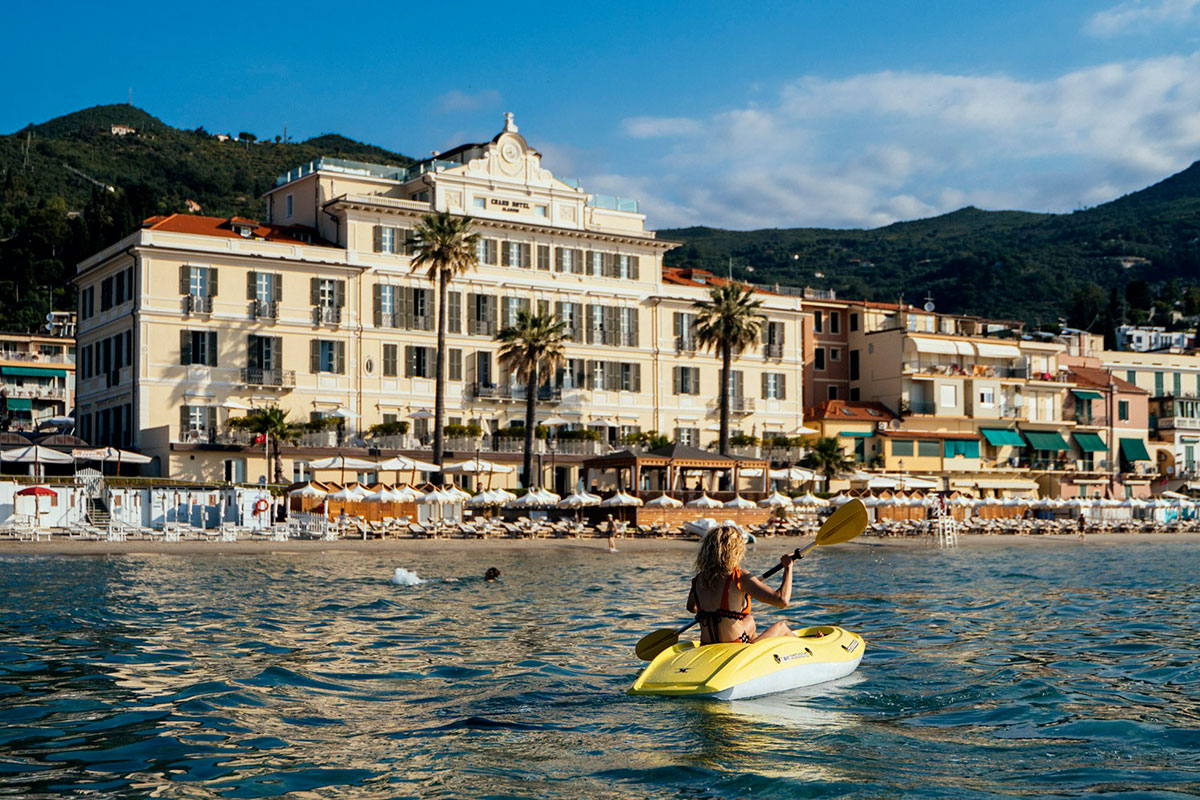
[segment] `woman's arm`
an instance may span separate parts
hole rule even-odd
[[[696,613],[698,609],[698,604],[694,586],[693,584],[689,591],[686,608],[689,613]]]
[[[780,560],[783,565],[781,587],[777,590],[772,590],[760,579],[751,575],[745,575],[740,582],[740,588],[747,594],[758,601],[780,608],[787,608],[790,603],[792,589],[793,559],[790,555],[783,555]]]

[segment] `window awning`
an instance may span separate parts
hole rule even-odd
[[[1035,450],[1052,451],[1065,451],[1069,450],[1069,446],[1059,433],[1055,432],[1029,431],[1022,431],[1024,436],[1028,441],[1030,446]]]
[[[7,398],[7,406],[9,411],[23,410],[24,411],[31,411],[31,398]]]
[[[975,351],[971,343],[956,341],[912,336],[910,339],[918,352],[948,355],[974,355]]]
[[[874,431],[842,431],[837,435],[844,437],[870,437],[874,436]]]
[[[975,486],[980,489],[1000,489],[1023,490],[1038,490],[1038,484],[1033,479],[1015,478],[1006,478],[1004,479],[979,479],[973,482]]]
[[[1018,431],[1006,429],[982,428],[980,431],[988,442],[990,444],[994,446],[1024,446],[1025,442]]]
[[[1071,389],[1071,392],[1076,398],[1084,400],[1096,400],[1103,399],[1103,396],[1099,392],[1088,390]]]
[[[1108,448],[1099,435],[1091,432],[1074,432],[1073,437],[1083,452],[1107,452]]]
[[[1132,438],[1121,438],[1119,441],[1121,454],[1127,460],[1131,462],[1138,461],[1152,461],[1149,455],[1144,442],[1140,439]]]
[[[66,377],[66,371],[59,368],[52,368],[28,367],[24,366],[18,367],[5,366],[0,368],[0,373],[5,376],[20,377],[50,378],[55,377]]]
[[[1021,354],[1019,348],[1013,345],[985,343],[974,343],[980,357],[1005,359],[1018,358]]]

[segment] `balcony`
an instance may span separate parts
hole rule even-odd
[[[66,389],[58,386],[22,386],[4,385],[8,399],[21,398],[56,401],[64,401],[66,397]]]
[[[62,354],[50,354],[12,350],[1,350],[0,355],[0,361],[16,361],[24,363],[41,364],[75,364],[75,356],[66,356]]]
[[[782,343],[769,343],[764,345],[764,357],[770,359],[779,359],[783,357],[783,352],[784,348]]]
[[[932,415],[936,414],[936,404],[928,401],[909,401],[906,408],[902,401],[901,411],[903,414],[906,409],[909,414],[920,415]]]
[[[251,307],[251,318],[261,320],[274,320],[278,318],[278,303],[272,302],[253,300]]]
[[[1101,415],[1095,415],[1087,413],[1077,413],[1071,418],[1080,427],[1108,427],[1108,417]]]
[[[1002,419],[1008,419],[1019,420],[1024,418],[1023,408],[1013,405],[1007,405],[1001,404],[999,411],[999,417]]]
[[[750,414],[755,412],[755,398],[739,396],[729,396],[729,411],[733,414]],[[720,408],[720,401],[717,399],[709,402],[708,407],[711,413],[718,413]]]
[[[1161,430],[1168,429],[1193,430],[1200,430],[1200,418],[1172,416],[1157,418],[1156,423],[1156,427]]]
[[[469,386],[468,394],[476,399],[487,399],[524,401],[527,397],[527,387],[523,385],[481,383],[477,382]],[[541,403],[554,403],[561,402],[563,390],[561,387],[550,387],[544,386],[538,389],[537,401]]]
[[[290,370],[251,368],[243,368],[241,372],[242,383],[248,385],[266,387],[293,388],[295,384],[295,370]]]
[[[476,382],[469,385],[468,390],[469,395],[476,399],[499,399],[499,388],[495,383],[486,382]]]
[[[471,321],[469,332],[471,335],[490,336],[494,336],[497,332],[497,325],[489,320],[482,320],[476,319]]]
[[[313,313],[314,324],[328,324],[337,325],[342,322],[342,311],[341,307],[331,306],[314,306]]]
[[[696,342],[694,336],[676,336],[676,353],[694,353],[697,348]]]
[[[213,298],[210,296],[186,295],[184,298],[184,309],[185,313],[193,314],[211,314],[213,306]]]

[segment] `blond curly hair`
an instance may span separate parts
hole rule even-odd
[[[714,583],[732,574],[740,565],[745,553],[745,540],[741,532],[735,526],[723,525],[711,529],[702,539],[695,563],[696,576],[706,583]]]

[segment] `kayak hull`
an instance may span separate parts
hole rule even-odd
[[[694,641],[682,642],[657,655],[638,677],[628,693],[634,695],[684,696],[723,700],[735,700],[761,696],[835,680],[853,673],[861,661],[865,647],[865,641],[856,634],[836,626],[817,626],[796,631],[794,636],[775,637],[748,644],[741,643],[702,645]]]

